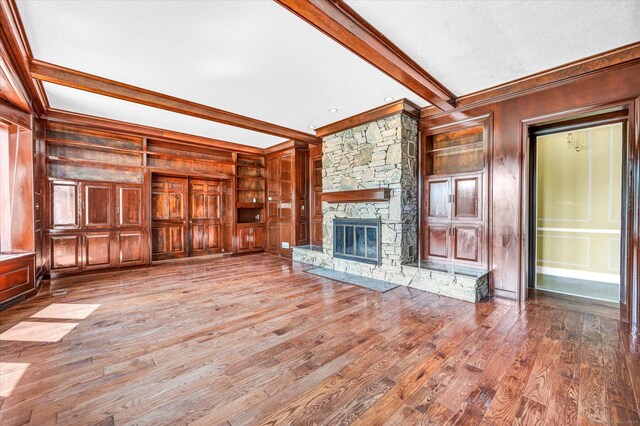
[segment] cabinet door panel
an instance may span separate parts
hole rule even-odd
[[[205,194],[201,193],[197,193],[195,194],[191,194],[190,215],[192,219],[207,219],[206,208],[206,198]]]
[[[267,195],[269,196],[276,197],[280,195],[279,174],[280,176],[280,165],[279,158],[271,158],[267,160]]]
[[[168,211],[169,220],[185,220],[186,216],[184,206],[184,197],[183,193],[169,193],[169,213]]]
[[[84,265],[86,269],[103,268],[111,266],[111,233],[101,233],[99,234],[89,234],[85,235],[84,244],[84,252],[85,260]]]
[[[426,254],[428,258],[445,259],[449,258],[449,225],[428,225],[426,230],[427,234]]]
[[[279,157],[280,165],[280,174],[279,178],[280,190],[280,195],[285,196],[291,196],[293,192],[293,161],[294,157],[293,154],[286,154]]]
[[[152,254],[168,254],[169,252],[168,238],[169,228],[168,226],[161,226],[155,227],[155,225],[152,229]]]
[[[272,250],[279,250],[280,234],[280,224],[277,222],[273,222],[268,224],[267,245],[267,249]]]
[[[169,220],[169,194],[165,192],[157,192],[153,191],[151,199],[151,212],[152,220]]]
[[[185,227],[183,226],[169,226],[169,248],[171,254],[180,254],[185,252]]]
[[[481,213],[480,203],[481,197],[481,180],[479,175],[474,176],[460,177],[453,178],[454,211],[453,213],[454,219],[466,219],[479,220]]]
[[[143,263],[143,232],[120,232],[118,235],[118,259],[120,265],[130,265]]]
[[[142,226],[143,219],[142,206],[142,187],[138,186],[125,186],[117,185],[116,190],[118,195],[117,204],[117,226]]]
[[[200,224],[195,224],[191,226],[191,234],[192,238],[191,242],[193,251],[201,251],[206,249],[206,238],[207,226]]]
[[[481,263],[481,227],[477,226],[467,226],[459,225],[454,227],[453,248],[453,259],[456,260],[477,263]]]
[[[207,244],[207,249],[221,249],[221,242],[220,238],[221,234],[221,225],[208,225]]]
[[[112,223],[111,214],[111,210],[112,188],[110,184],[88,184],[83,184],[84,204],[83,214],[84,218],[84,225],[88,227],[110,227]]]
[[[63,236],[50,236],[50,253],[51,257],[50,264],[51,271],[64,270],[79,270],[81,265],[80,260],[80,235],[67,235]]]
[[[449,179],[434,179],[432,180],[428,180],[426,184],[427,190],[427,214],[430,219],[448,219],[450,216],[450,183]]]
[[[50,183],[51,205],[51,226],[54,228],[79,228],[78,211],[79,201],[78,184],[74,182],[54,182]]]
[[[261,227],[255,227],[257,228],[252,228],[253,232],[252,239],[252,248],[255,249],[263,249],[264,247],[263,234],[263,228]]]
[[[238,228],[238,251],[240,252],[249,251],[251,248],[251,228]]]

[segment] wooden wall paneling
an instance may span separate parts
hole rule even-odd
[[[46,223],[45,217],[46,213],[46,175],[45,177],[46,145],[44,135],[46,130],[44,120],[34,118],[33,135],[33,160],[34,204],[34,228],[35,250],[36,254],[35,259],[35,268],[36,280],[45,275],[47,268],[47,263],[45,235]]]
[[[310,183],[309,170],[309,150],[297,150],[296,157],[295,171],[296,175],[295,182],[295,188],[296,198],[295,202],[296,208],[296,225],[295,229],[296,233],[294,245],[310,245],[310,224],[309,187]]]
[[[113,198],[113,185],[109,183],[81,182],[82,198],[81,205],[83,228],[109,228],[113,226],[113,207],[112,202]]]
[[[84,261],[83,268],[87,270],[99,268],[104,268],[113,266],[113,248],[112,246],[113,236],[111,232],[93,232],[87,233],[83,236],[83,257]]]
[[[119,266],[140,265],[144,263],[145,257],[145,236],[143,231],[128,230],[126,231],[117,231],[116,236],[116,243],[117,261]]]
[[[81,219],[81,205],[80,184],[75,181],[65,181],[54,179],[49,180],[49,196],[50,200],[48,204],[50,206],[49,210],[50,214],[49,227],[56,229],[74,229],[80,227]]]
[[[34,292],[37,289],[35,279],[35,271],[34,273],[35,263],[34,254],[29,253],[10,256],[2,256],[0,264],[0,304],[7,302],[14,298]]]
[[[527,145],[526,125],[534,120],[538,124],[595,112],[608,110],[615,104],[626,106],[629,115],[629,129],[637,129],[639,118],[631,107],[640,93],[640,60],[633,60],[623,64],[578,76],[541,90],[504,100],[464,109],[465,115],[472,117],[492,115],[492,146],[488,151],[490,172],[487,189],[490,196],[490,224],[489,249],[492,283],[495,294],[519,300],[526,299],[526,249],[528,239],[525,190],[526,186],[526,174],[525,153]],[[421,121],[420,126],[422,133],[456,122],[457,118],[446,113],[433,116],[424,115]],[[638,229],[634,224],[628,230],[635,234],[629,237],[630,253],[637,253]],[[635,180],[638,172],[638,157],[630,157],[628,162]],[[637,289],[637,267],[627,263],[627,271]],[[637,130],[633,130],[629,146],[637,148],[638,140]],[[632,187],[631,200],[640,189],[635,183]],[[626,312],[626,319],[633,319],[631,312]],[[634,223],[635,218],[628,218],[628,223]],[[627,261],[637,261],[632,255]]]
[[[78,233],[73,234],[49,235],[50,258],[49,262],[51,272],[73,272],[80,271],[82,267],[82,262],[81,243],[82,235]]]
[[[145,201],[143,196],[145,188],[141,185],[115,184],[116,202],[116,227],[142,227],[145,222],[145,216],[144,211]]]

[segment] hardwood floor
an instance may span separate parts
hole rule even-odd
[[[54,282],[37,297],[0,314],[1,424],[203,424],[466,424],[637,424],[640,389],[640,334],[606,314],[606,307],[580,313],[580,304],[551,303],[542,298],[522,306],[499,298],[472,304],[402,287],[383,294],[304,273],[304,266],[266,254],[220,259],[199,259],[118,273]],[[67,295],[50,296],[50,290],[67,287]]]

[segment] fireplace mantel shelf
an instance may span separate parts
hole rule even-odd
[[[366,202],[378,202],[387,201],[390,199],[391,191],[389,188],[375,188],[371,189],[365,189],[330,192],[322,192],[322,201],[333,203]]]

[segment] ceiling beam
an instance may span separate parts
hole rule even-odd
[[[330,37],[409,89],[434,105],[442,111],[452,111],[455,97],[452,93],[386,37],[341,0],[275,0],[281,5]]]
[[[187,115],[203,119],[275,136],[317,144],[321,142],[317,137],[311,134],[292,129],[200,104],[112,80],[37,60],[33,60],[30,65],[31,76],[38,80],[61,85],[123,100]]]

